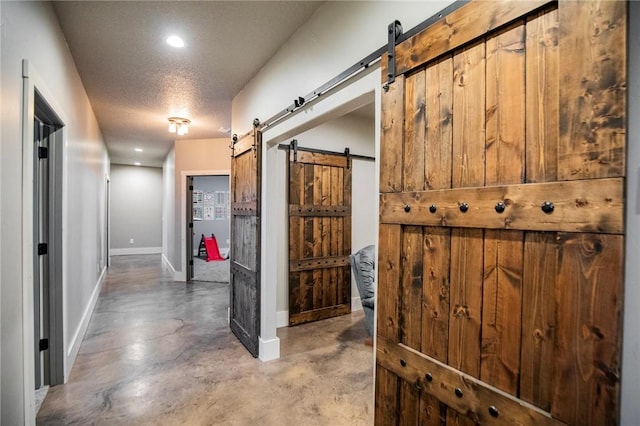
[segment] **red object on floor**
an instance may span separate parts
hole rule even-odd
[[[206,249],[207,255],[207,262],[212,261],[220,261],[224,260],[220,253],[216,238],[212,235],[211,237],[204,237],[204,241]]]

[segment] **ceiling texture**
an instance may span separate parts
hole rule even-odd
[[[228,138],[231,125],[231,100],[274,54],[310,17],[324,1],[55,1],[54,8],[92,105],[113,163],[126,164],[140,163],[144,166],[161,166],[175,139]],[[188,135],[180,136],[168,132],[168,119],[172,115],[192,120]],[[165,38],[178,34],[185,42],[184,48],[175,48],[168,45]]]

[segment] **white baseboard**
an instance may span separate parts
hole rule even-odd
[[[276,322],[276,326],[277,328],[286,327],[289,325],[289,311],[287,310],[285,311],[277,311]]]
[[[280,358],[280,340],[277,336],[273,339],[267,340],[263,340],[260,336],[259,341],[259,359],[264,362],[274,360]]]
[[[110,249],[110,254],[115,256],[120,255],[130,255],[153,254],[162,254],[162,247],[141,247],[139,248],[126,248]]]
[[[355,297],[352,297],[351,306],[351,308],[352,312],[362,310],[363,308],[361,300],[359,296]]]
[[[163,266],[168,270],[171,275],[175,275],[175,270],[173,266],[163,253],[161,257]]]
[[[84,312],[80,323],[70,342],[67,352],[64,371],[64,382],[67,383],[71,370],[79,351],[82,342],[86,333],[88,326],[96,305],[104,279],[106,275],[107,268],[105,267],[103,270],[93,291],[88,304]]]

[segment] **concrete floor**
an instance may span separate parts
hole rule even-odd
[[[365,334],[362,311],[346,316],[291,328],[278,329],[282,356],[279,360],[263,363],[251,357],[229,330],[227,324],[228,284],[196,282],[186,284],[172,281],[162,268],[159,255],[114,257],[89,327],[67,384],[51,388],[37,418],[38,425],[368,425],[373,423],[373,354],[371,348],[363,345]]]

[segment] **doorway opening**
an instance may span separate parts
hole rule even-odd
[[[230,183],[229,174],[218,174],[214,175],[191,175],[187,176],[186,216],[187,220],[186,239],[186,281],[197,281],[229,283],[229,262],[228,258],[230,243],[230,200],[229,195]]]
[[[320,333],[340,330],[336,338],[344,343],[363,345],[370,337],[365,320],[359,292],[350,265],[349,255],[377,243],[377,216],[378,206],[376,168],[376,145],[375,104],[371,95],[368,101],[295,136],[299,154],[293,156],[293,151],[280,151],[281,161],[290,174],[283,173],[282,222],[289,238],[283,243],[289,245],[285,252],[287,276],[284,281],[289,283],[279,288],[277,304],[277,333],[282,339],[281,355],[289,355],[295,348],[286,337],[295,332],[285,326],[318,320],[312,327]],[[299,213],[292,214],[292,201],[298,200],[308,212],[301,217]],[[298,197],[292,195],[291,191],[299,192]],[[348,183],[340,177],[348,176]],[[306,259],[299,262],[299,256]],[[310,204],[321,205],[314,208]]]
[[[63,124],[59,117],[40,93],[34,88],[33,142],[34,146],[33,167],[33,251],[33,264],[34,344],[35,390],[46,389],[50,386],[64,383],[64,366],[62,298],[62,266],[63,262],[62,239],[62,216]]]

